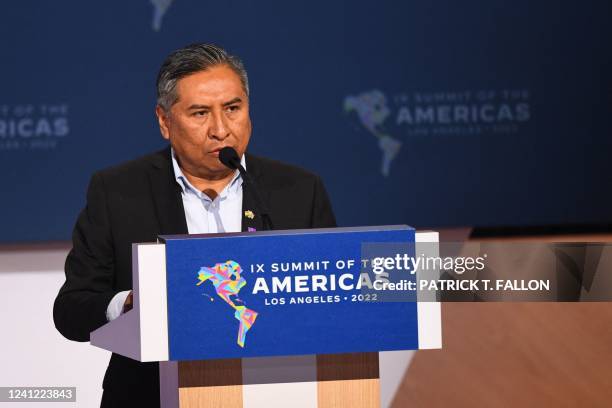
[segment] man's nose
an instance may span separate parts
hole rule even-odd
[[[222,112],[212,113],[211,118],[212,119],[209,130],[209,137],[214,138],[219,140],[223,140],[229,136],[229,127],[227,126],[226,119]]]

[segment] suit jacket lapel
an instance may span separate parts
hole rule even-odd
[[[259,214],[251,187],[246,185],[243,182],[242,186],[243,190],[242,211],[242,232],[248,232],[249,228],[253,228],[258,231],[263,230],[263,222],[260,214]],[[263,199],[269,207],[270,191],[263,186],[261,182],[261,176],[260,169],[257,162],[257,159],[252,156],[247,154],[246,157],[247,171],[255,183]]]
[[[183,234],[187,234],[188,230],[185,215],[181,194],[181,190],[175,179],[171,158],[170,148],[168,147],[154,156],[148,174],[154,203],[160,228],[160,235]]]
[[[243,183],[242,187],[243,189],[242,212],[242,231],[245,232],[249,231],[249,228],[254,228],[257,232],[263,230],[263,225],[262,220],[260,215],[256,209],[257,207],[250,188]]]

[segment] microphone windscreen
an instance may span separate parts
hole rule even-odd
[[[240,160],[236,151],[236,150],[229,146],[222,148],[219,152],[219,159],[223,164],[231,169],[237,169],[240,162]]]

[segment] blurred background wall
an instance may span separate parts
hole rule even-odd
[[[154,116],[156,73],[164,57],[172,50],[192,42],[215,42],[242,57],[250,75],[254,131],[250,151],[305,167],[323,175],[341,225],[409,224],[417,227],[498,226],[611,223],[612,193],[608,157],[612,147],[610,113],[612,102],[611,3],[603,1],[542,3],[525,0],[444,0],[403,2],[362,0],[293,2],[164,0],[85,2],[73,0],[54,2],[27,0],[4,5],[0,14],[0,177],[2,201],[0,242],[67,240],[93,171],[164,147]]]
[[[402,2],[361,0],[292,2],[163,0],[84,2],[73,0],[54,2],[24,0],[0,6],[0,226],[0,311],[5,329],[0,339],[0,385],[53,385],[78,386],[78,406],[96,406],[108,353],[83,344],[67,342],[54,330],[51,317],[52,300],[63,280],[63,260],[70,246],[68,242],[91,172],[164,147],[154,116],[156,73],[164,57],[174,49],[192,42],[214,42],[242,57],[249,72],[254,130],[249,151],[308,168],[324,177],[340,225],[409,224],[419,228],[476,227],[504,231],[513,228],[591,226],[605,231],[611,222],[612,196],[609,163],[612,97],[611,2],[535,2],[527,0],[443,0]]]

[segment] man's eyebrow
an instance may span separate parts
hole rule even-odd
[[[205,109],[209,109],[211,108],[207,105],[193,104],[188,109],[190,110]]]
[[[206,105],[198,104],[194,104],[190,106],[189,105],[188,110],[209,109],[210,109],[210,106]],[[233,104],[242,102],[242,100],[240,97],[236,97],[231,100],[222,104],[223,108]]]
[[[227,102],[223,103],[224,108],[225,107],[239,102],[242,102],[242,99],[240,97],[236,97],[231,100]]]

